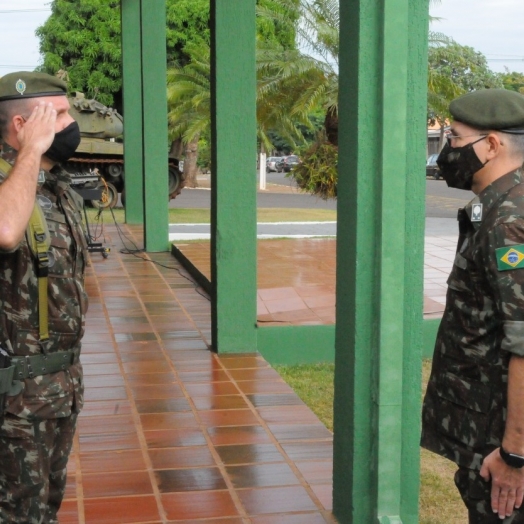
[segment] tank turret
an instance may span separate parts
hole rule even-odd
[[[118,193],[122,193],[122,201],[124,201],[124,149],[122,140],[123,128],[123,117],[115,109],[108,107],[93,99],[86,99],[83,93],[76,92],[69,97],[70,107],[69,112],[79,125],[81,136],[81,141],[74,155],[65,166],[72,176],[80,179],[96,171],[104,179],[101,183],[103,197],[101,201],[91,201],[97,207],[114,207],[118,199]],[[175,198],[181,191],[185,184],[179,165],[178,158],[169,158],[168,178],[169,182],[169,199]]]
[[[111,139],[120,137],[123,133],[123,117],[114,109],[108,107],[93,99],[87,100],[83,93],[76,92],[70,100],[71,108],[69,112],[75,119],[79,125],[83,136],[91,138]]]

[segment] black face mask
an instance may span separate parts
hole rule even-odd
[[[486,138],[483,136],[478,140],[461,147],[452,147],[447,143],[442,150],[437,159],[437,163],[444,179],[449,187],[467,190],[471,189],[474,175],[486,165],[487,161],[483,164],[478,157],[473,147],[474,144]]]
[[[81,140],[79,127],[77,122],[75,121],[60,132],[56,133],[53,141],[49,149],[46,151],[45,156],[51,160],[61,163],[61,162],[65,162],[71,158],[75,152]]]

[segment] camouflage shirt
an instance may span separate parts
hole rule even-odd
[[[432,369],[423,408],[422,446],[452,460],[464,467],[479,469],[484,456],[500,445],[504,433],[506,416],[508,364],[512,354],[524,356],[524,174],[520,169],[496,180],[462,210],[459,210],[459,237],[455,261],[448,282],[446,306],[436,340]]]
[[[70,189],[68,174],[57,165],[49,172],[45,172],[45,183],[38,185],[37,197],[44,212],[50,235],[48,290],[49,340],[39,344],[38,283],[35,271],[35,260],[24,237],[17,249],[10,252],[0,252],[0,344],[13,355],[24,356],[74,349],[80,351],[80,342],[84,331],[87,297],[84,287],[84,272],[87,259],[86,244],[80,211],[81,198]],[[67,370],[24,379],[22,392],[7,398],[7,411],[23,418],[55,418],[64,417],[80,410],[83,403],[83,386],[82,369],[80,363],[75,363]],[[10,164],[14,164],[17,152],[4,143],[0,152],[0,156]],[[0,170],[0,183],[6,179],[6,174]]]

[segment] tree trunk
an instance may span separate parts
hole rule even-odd
[[[197,161],[198,159],[198,149],[199,135],[197,135],[192,141],[186,144],[185,154],[184,159],[184,167],[183,171],[186,182],[186,187],[191,187],[193,188],[198,187],[197,175],[198,171]]]
[[[184,146],[181,139],[177,139],[173,141],[172,141],[169,153],[169,156],[177,159],[180,160],[182,159],[184,152]]]
[[[328,140],[332,145],[338,146],[338,110],[337,106],[331,106],[327,111],[324,123],[326,134]]]

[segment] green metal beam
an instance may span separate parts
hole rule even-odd
[[[324,362],[334,362],[335,344],[335,325],[312,325],[310,326],[276,326],[258,327],[257,332],[257,348],[261,355],[271,364],[278,364],[289,365]]]
[[[334,351],[335,325],[297,326],[263,326],[259,325],[257,329],[257,350],[272,364],[291,364],[322,362],[333,362],[335,356]],[[422,358],[432,359],[436,337],[440,322],[440,318],[423,320]],[[174,256],[202,287],[206,292],[211,293],[211,283],[205,275],[180,251],[176,245],[172,245],[171,252]],[[410,205],[406,212],[406,228],[408,232],[407,242],[413,238],[419,238],[421,234],[419,221],[411,219],[412,214],[416,216],[424,213],[424,205],[420,202],[416,204],[410,201]],[[411,256],[406,258],[406,275],[412,275],[416,281],[422,277],[422,267],[419,261],[423,260],[423,253],[420,246],[415,246]],[[412,194],[416,194],[417,188],[422,177],[418,176],[420,165],[417,161],[417,168],[408,171],[408,184],[413,184]],[[415,348],[419,347],[418,333],[408,327],[410,323],[406,322],[406,343]],[[406,297],[407,303],[412,300],[412,306],[417,312],[422,307],[421,303],[420,290],[416,290]],[[405,359],[405,365],[409,367],[405,376],[416,376],[416,371],[418,364],[413,358]],[[406,386],[418,388],[418,379],[414,382],[405,382]],[[418,122],[414,122],[413,132],[416,136]],[[411,426],[416,425],[410,418]],[[410,369],[415,366],[415,373]],[[413,399],[419,398],[412,394]],[[412,162],[408,161],[408,168]],[[416,161],[416,155],[412,158]]]
[[[340,94],[339,98],[340,134],[338,201],[337,288],[337,317],[335,365],[334,512],[341,523],[415,523],[418,492],[418,437],[417,433],[419,412],[408,397],[420,383],[420,349],[422,342],[422,262],[424,213],[412,212],[424,199],[422,184],[414,183],[413,175],[423,170],[423,143],[418,134],[425,122],[425,110],[419,112],[427,65],[423,65],[427,38],[427,4],[416,0],[351,0],[341,3],[341,34],[348,36],[340,44]],[[426,6],[423,16],[416,4]],[[407,477],[411,493],[403,487]],[[405,428],[413,421],[415,430]],[[418,353],[414,363],[408,362]],[[409,27],[413,32],[400,29]]]
[[[122,55],[123,97],[124,129],[125,176],[125,190],[126,202],[125,215],[127,224],[143,224],[144,209],[143,204],[143,145],[142,134],[143,130],[142,119],[142,73],[141,28],[141,0],[121,0]]]
[[[166,0],[142,0],[141,8],[142,26],[142,82],[143,104],[144,206],[144,237],[146,251],[167,251],[169,246],[168,194],[168,164],[167,115],[166,65],[167,61],[166,50]]]
[[[212,331],[213,347],[220,352],[243,352],[256,350],[256,299],[257,287],[256,276],[256,94],[255,47],[256,32],[255,0],[211,0],[212,56],[211,84],[212,92],[212,165],[211,229]]]

